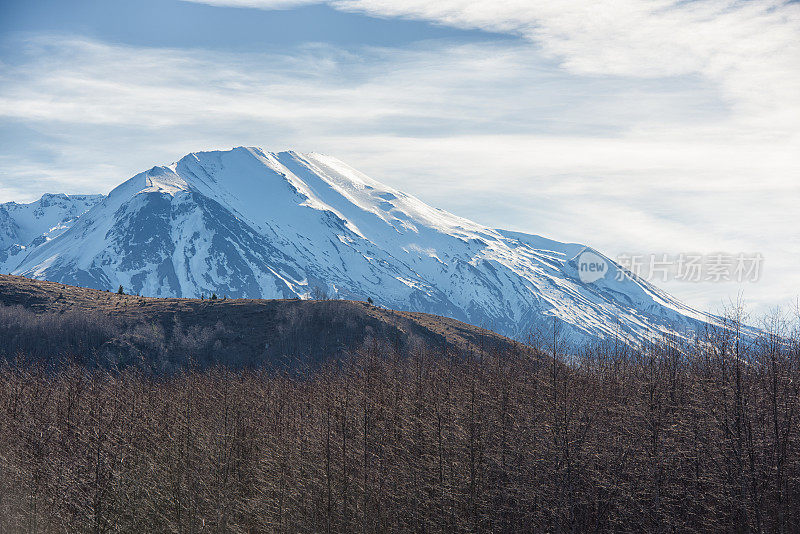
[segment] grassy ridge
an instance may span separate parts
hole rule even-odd
[[[148,298],[102,291],[0,274],[0,358],[15,358],[20,355],[33,361],[60,365],[64,359],[76,360],[83,365],[118,369],[132,366],[149,372],[170,373],[193,366],[203,368],[224,365],[231,368],[313,367],[329,358],[340,357],[357,349],[369,338],[389,343],[405,354],[420,344],[444,354],[460,354],[480,350],[525,351],[526,347],[496,333],[448,318],[421,313],[390,310],[362,302],[335,300],[288,300]]]

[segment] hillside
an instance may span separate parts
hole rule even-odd
[[[19,350],[30,353],[31,338],[64,336],[64,342],[42,345],[42,340],[37,338],[38,357],[83,356],[93,353],[120,363],[166,359],[173,367],[189,357],[237,365],[262,366],[288,362],[303,365],[370,345],[370,339],[388,344],[406,354],[418,344],[436,352],[462,355],[484,351],[524,351],[523,346],[498,334],[452,319],[421,313],[389,310],[362,302],[339,300],[308,300],[204,299],[155,298],[125,295],[15,276],[0,275],[0,344],[0,350],[11,356]],[[64,354],[82,350],[84,355]]]

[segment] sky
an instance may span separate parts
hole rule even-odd
[[[376,179],[439,207],[484,224],[592,246],[612,258],[677,256],[761,255],[757,281],[657,279],[653,282],[696,308],[714,312],[741,299],[754,317],[797,302],[800,286],[800,3],[759,0],[563,0],[557,3],[531,0],[329,0],[70,0],[3,0],[0,4],[0,201],[31,202],[46,192],[105,193],[139,171],[175,161],[189,152],[245,146],[331,154]]]

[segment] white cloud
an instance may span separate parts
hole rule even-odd
[[[544,53],[559,60],[565,69],[580,74],[644,77],[662,77],[697,74],[718,83],[729,102],[747,112],[750,127],[754,122],[774,135],[782,135],[800,119],[800,3],[772,0],[612,0],[564,0],[556,2],[524,0],[496,0],[489,2],[469,0],[327,0],[327,4],[342,10],[360,12],[375,16],[415,18],[458,27],[519,34],[537,44]],[[247,6],[273,9],[274,0],[247,0]],[[212,0],[217,5],[237,5],[242,0]]]
[[[792,297],[800,286],[800,242],[794,207],[800,202],[797,67],[797,6],[759,2],[617,2],[612,4],[504,2],[383,3],[366,0],[336,3],[337,7],[376,15],[413,17],[459,26],[518,33],[531,42],[460,45],[427,42],[411,49],[363,49],[349,52],[318,45],[269,54],[133,48],[74,38],[37,38],[20,44],[28,50],[24,61],[0,66],[0,115],[10,132],[17,123],[29,131],[25,144],[9,139],[0,150],[0,201],[52,191],[107,190],[134,173],[192,151],[244,144],[329,152],[382,180],[467,217],[492,224],[591,244],[613,255],[619,252],[743,251],[764,253],[766,270],[763,282],[745,289],[745,295],[763,306]],[[671,287],[695,306],[708,307],[735,291],[731,286]]]

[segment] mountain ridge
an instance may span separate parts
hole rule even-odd
[[[540,236],[491,228],[430,206],[415,197],[374,180],[333,157],[315,153],[267,152],[255,147],[239,147],[231,150],[191,153],[170,165],[153,167],[130,178],[63,225],[70,227],[3,263],[6,272],[100,289],[124,285],[136,293],[164,297],[185,297],[216,292],[238,297],[275,298],[308,298],[314,291],[356,301],[371,297],[388,307],[443,315],[515,336],[546,327],[557,317],[567,338],[577,341],[616,337],[634,343],[668,334],[690,335],[692,330],[720,322],[716,317],[690,308],[623,269],[594,249],[575,243],[561,243]],[[590,251],[607,262],[608,274],[596,282],[581,281],[577,261],[582,252]]]
[[[364,302],[339,300],[261,299],[198,299],[145,297],[86,288],[10,275],[0,275],[0,356],[13,357],[17,352],[28,353],[42,346],[41,337],[59,338],[56,348],[32,355],[45,363],[61,357],[96,358],[94,364],[119,366],[144,364],[144,368],[157,368],[166,364],[159,359],[169,359],[171,371],[189,365],[182,358],[206,356],[205,365],[264,367],[305,367],[370,349],[372,344],[391,348],[400,356],[424,349],[449,357],[464,357],[481,354],[527,354],[539,358],[536,350],[494,332],[448,318],[428,314],[387,309]],[[90,335],[79,343],[69,343],[71,326],[76,317]],[[189,338],[188,346],[176,346],[175,339]],[[34,343],[27,339],[31,324],[36,333]],[[39,331],[39,324],[48,324],[47,332]],[[37,318],[24,317],[28,311]]]

